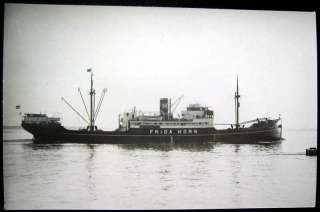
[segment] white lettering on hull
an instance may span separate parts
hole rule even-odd
[[[194,134],[198,134],[198,130],[196,129],[150,129],[149,132],[150,135],[173,135],[171,134],[183,135]]]

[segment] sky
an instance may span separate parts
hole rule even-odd
[[[88,106],[89,100],[90,73],[85,70],[92,67],[96,92],[97,103],[103,88],[108,88],[96,123],[100,129],[115,129],[118,124],[118,114],[136,108],[143,111],[159,111],[159,98],[168,97],[174,100],[184,95],[174,114],[185,109],[188,104],[198,103],[211,107],[215,114],[214,123],[235,123],[234,95],[237,75],[239,79],[240,103],[240,122],[261,117],[277,118],[281,114],[284,128],[317,128],[317,65],[316,20],[315,12],[270,11],[210,9],[145,7],[58,5],[5,4],[3,66],[3,125],[19,125],[21,121],[20,113],[44,113],[61,116],[63,125],[68,126],[83,126],[87,125],[61,100],[62,96],[86,117],[86,114],[78,91],[80,87]],[[21,105],[21,109],[16,109],[15,105]]]

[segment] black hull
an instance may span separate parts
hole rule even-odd
[[[55,126],[47,125],[29,125],[23,124],[22,127],[34,136],[33,143],[74,143],[97,144],[140,144],[146,143],[150,144],[155,143],[186,143],[191,142],[200,143],[213,142],[236,143],[255,143],[263,141],[265,142],[269,142],[281,140],[281,127],[249,128],[242,128],[238,130],[234,129],[220,130],[216,130],[213,128],[203,128],[182,130],[172,129],[164,129],[160,131],[149,129],[133,129],[126,132],[114,131],[99,131],[91,132],[84,130],[68,130],[59,125]]]

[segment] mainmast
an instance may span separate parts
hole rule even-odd
[[[93,73],[91,69],[91,68],[87,70],[87,72],[91,72],[91,79],[90,96],[90,124],[89,128],[90,126],[90,131],[94,131],[94,125],[95,127],[94,122],[94,99],[93,101],[95,94],[95,90],[93,88]]]
[[[240,105],[239,98],[240,98],[238,84],[238,75],[237,77],[237,89],[235,93],[235,112],[236,118],[235,116],[236,122],[236,128],[238,131],[239,127],[239,109]]]

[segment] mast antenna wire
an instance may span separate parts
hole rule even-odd
[[[107,91],[107,90],[105,87],[102,91],[99,102],[97,108],[95,112],[94,119],[95,121],[97,119],[98,115],[99,112],[104,98],[105,94]]]
[[[81,92],[80,88],[78,88],[78,91],[82,100],[82,102],[85,108],[87,116],[88,116],[88,119],[90,119],[89,113],[88,112],[87,107],[83,98],[83,96]]]
[[[90,123],[75,109],[70,105],[72,104],[70,104],[62,97],[61,96],[61,100],[67,104],[78,116],[88,124]]]

